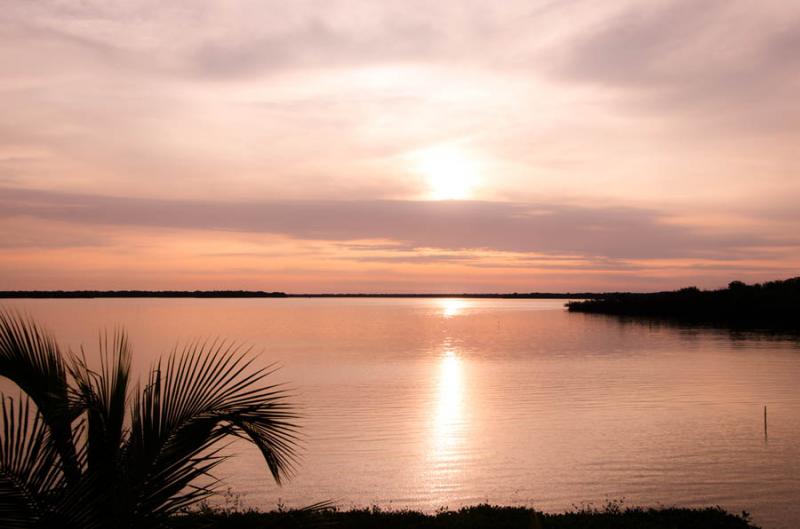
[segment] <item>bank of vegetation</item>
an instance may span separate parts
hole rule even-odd
[[[282,510],[267,512],[232,512],[221,509],[204,509],[172,518],[170,525],[172,529],[297,529],[319,527],[358,529],[588,529],[758,529],[749,519],[747,513],[735,515],[718,508],[691,509],[683,508],[624,508],[618,503],[610,503],[601,509],[583,508],[564,513],[550,514],[523,507],[480,505],[454,510],[443,510],[430,514],[407,510],[357,509],[346,510],[322,509]]]
[[[567,304],[569,311],[634,317],[663,318],[679,321],[728,325],[742,328],[800,330],[800,276],[789,279],[748,285],[740,281],[732,281],[727,288],[715,290],[701,290],[695,287],[684,288],[676,291],[649,293],[623,293],[609,294],[597,299],[571,302]]]

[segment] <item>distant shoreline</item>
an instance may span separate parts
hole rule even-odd
[[[106,298],[463,298],[486,299],[597,299],[612,295],[607,293],[541,293],[537,292],[525,293],[335,293],[331,294],[321,293],[296,293],[253,291],[232,291],[228,290],[212,291],[163,291],[121,290],[105,291],[83,290],[66,291],[60,290],[0,291],[0,299],[83,299]]]
[[[608,295],[582,301],[574,301],[567,304],[568,310],[574,312],[638,318],[669,320],[687,323],[720,324],[731,327],[759,329],[783,329],[800,330],[800,277],[749,285],[739,281],[732,281],[726,289],[710,290],[699,290],[695,286],[674,291],[643,294],[623,293]]]

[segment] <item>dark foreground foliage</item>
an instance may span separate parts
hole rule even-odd
[[[609,294],[600,299],[568,303],[568,309],[573,312],[595,313],[639,317],[662,318],[701,323],[722,324],[743,328],[800,331],[800,277],[790,279],[747,285],[739,281],[731,282],[726,289],[702,291],[693,286],[676,291],[640,294],[634,293]]]
[[[160,529],[168,517],[214,494],[219,485],[210,472],[227,457],[221,450],[233,438],[246,439],[258,447],[273,478],[278,482],[291,473],[298,436],[294,413],[285,389],[269,383],[272,367],[257,368],[248,354],[227,343],[192,344],[174,352],[154,365],[143,383],[134,382],[131,375],[131,352],[126,336],[120,332],[113,339],[101,335],[99,368],[90,367],[84,355],[66,353],[52,337],[31,320],[0,310],[0,377],[16,384],[20,396],[0,395],[0,529]]]
[[[443,510],[430,515],[408,510],[355,509],[346,511],[312,509],[265,512],[230,512],[206,509],[199,512],[173,517],[170,525],[172,529],[295,529],[319,527],[358,529],[612,529],[757,529],[749,520],[746,512],[741,516],[730,514],[719,508],[694,509],[676,508],[643,509],[639,508],[622,508],[613,503],[602,509],[581,509],[559,514],[542,513],[529,508],[480,505],[449,511]]]

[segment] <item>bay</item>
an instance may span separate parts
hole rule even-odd
[[[626,505],[720,506],[731,511],[750,510],[755,522],[768,529],[786,529],[800,525],[800,342],[791,337],[625,321],[610,317],[565,312],[564,300],[442,299],[119,299],[5,300],[1,305],[33,316],[73,351],[83,347],[90,359],[96,351],[99,331],[124,327],[133,343],[135,369],[139,374],[177,346],[220,338],[251,347],[259,365],[277,362],[281,368],[271,377],[290,386],[303,417],[303,447],[294,478],[281,487],[274,485],[256,449],[238,441],[227,449],[235,456],[216,472],[243,505],[267,509],[333,499],[340,507],[369,506],[431,510],[483,502],[530,506],[552,512],[619,499]],[[768,406],[768,433],[764,435],[763,406]]]

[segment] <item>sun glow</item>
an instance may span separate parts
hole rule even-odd
[[[442,145],[419,151],[414,155],[417,171],[425,177],[428,190],[428,197],[435,200],[462,200],[472,198],[476,187],[479,182],[479,170],[478,163],[466,153],[457,147],[448,145]]]
[[[438,302],[441,309],[441,315],[445,318],[450,318],[459,315],[467,305],[465,300],[458,298],[440,298]]]

